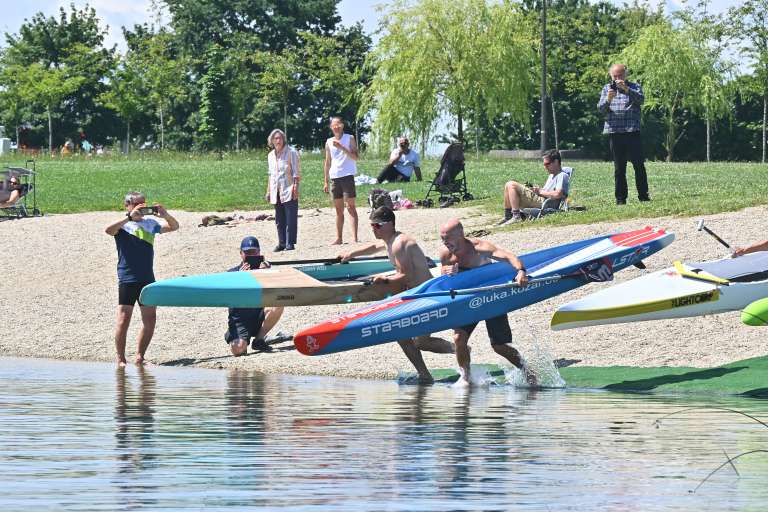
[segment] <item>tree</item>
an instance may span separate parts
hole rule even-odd
[[[259,97],[257,105],[262,110],[268,110],[271,103],[281,106],[283,131],[288,135],[288,107],[292,93],[302,84],[301,67],[298,54],[290,49],[286,49],[279,53],[263,52],[259,53],[258,61],[261,65],[261,71],[258,75]]]
[[[318,34],[331,35],[340,21],[336,8],[340,0],[261,0],[257,1],[241,0],[162,0],[167,6],[172,17],[171,25],[187,50],[193,55],[203,55],[210,44],[216,44],[225,50],[230,48],[236,34],[258,34],[262,44],[261,49],[268,51],[279,51],[285,48],[298,45],[300,31],[308,31]]]
[[[464,140],[463,124],[468,112],[482,109],[489,120],[503,112],[520,123],[528,123],[529,99],[532,93],[535,76],[536,44],[533,27],[517,6],[507,1],[490,3],[485,0],[458,0],[454,2],[442,2],[438,0],[420,0],[411,5],[401,0],[392,5],[391,14],[381,24],[383,34],[376,49],[370,54],[368,64],[375,69],[375,74],[360,111],[365,114],[372,107],[376,112],[375,125],[382,136],[389,137],[408,129],[420,136],[431,131],[438,119],[445,113],[456,119],[459,139]]]
[[[762,151],[761,162],[766,163],[766,126],[768,122],[768,0],[744,0],[740,6],[732,8],[729,12],[729,17],[733,24],[735,32],[741,38],[740,50],[742,55],[753,62],[755,79],[753,83],[756,87],[756,92],[763,97],[763,112],[761,146]]]
[[[32,105],[42,108],[47,116],[48,126],[48,141],[49,151],[53,154],[53,113],[61,104],[63,100],[74,92],[81,86],[83,79],[79,76],[69,76],[66,69],[51,67],[46,68],[41,63],[34,63],[26,67],[18,66],[11,67],[11,71],[18,77],[19,89],[22,98]]]
[[[724,60],[723,55],[725,51],[727,42],[726,31],[729,22],[723,21],[717,16],[708,13],[708,0],[703,0],[694,8],[686,8],[675,13],[674,17],[681,21],[686,34],[690,35],[703,60],[701,81],[699,85],[700,99],[698,106],[695,110],[703,115],[706,123],[706,161],[711,162],[711,145],[712,121],[731,114],[733,105],[732,68],[731,64]]]
[[[126,124],[125,146],[126,153],[130,153],[130,143],[131,123],[135,120],[144,112],[146,88],[133,54],[130,51],[121,64],[113,73],[109,80],[110,88],[99,96],[99,101],[108,108],[114,110]]]
[[[700,87],[710,63],[701,52],[701,48],[696,44],[694,35],[687,30],[675,28],[670,22],[667,21],[643,28],[634,43],[625,48],[617,57],[618,61],[626,63],[633,72],[633,77],[642,83],[645,96],[644,110],[657,110],[662,113],[666,130],[664,145],[667,161],[672,161],[675,147],[684,133],[685,125],[679,126],[681,112],[686,109],[698,109],[701,105]]]
[[[226,77],[222,67],[222,50],[214,44],[205,56],[208,63],[208,70],[201,79],[201,99],[199,131],[202,148],[218,150],[220,159],[224,149],[227,145],[232,124],[231,105]]]
[[[103,79],[115,65],[115,50],[102,47],[107,30],[101,27],[95,10],[89,7],[78,9],[72,4],[68,12],[61,7],[58,17],[47,17],[42,13],[38,13],[21,25],[18,34],[6,34],[7,50],[5,58],[6,65],[24,68],[37,63],[40,67],[34,73],[40,73],[46,69],[49,77],[57,75],[63,79],[79,77],[78,87],[56,102],[47,106],[54,109],[49,116],[49,136],[52,132],[50,120],[54,117],[61,118],[61,130],[71,132],[81,127],[87,130],[91,128],[102,131],[107,129],[112,119],[105,119],[105,110],[98,105],[96,97],[107,88]],[[60,74],[53,70],[64,70]],[[50,86],[57,89],[51,81]]]

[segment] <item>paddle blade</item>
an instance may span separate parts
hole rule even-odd
[[[592,261],[580,269],[580,273],[590,282],[604,282],[613,280],[613,271],[611,261],[607,257],[600,260]]]

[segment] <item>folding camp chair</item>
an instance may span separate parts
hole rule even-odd
[[[569,209],[569,204],[568,195],[567,195],[559,199],[549,198],[545,200],[540,208],[524,208],[520,210],[525,216],[526,219],[535,220],[541,218],[542,216],[560,212],[567,212]],[[573,183],[573,168],[569,167],[563,167],[562,170],[569,178],[569,194],[570,192],[570,187]]]
[[[441,159],[441,165],[432,182],[424,199],[418,203],[427,207],[432,207],[435,201],[429,197],[433,194],[440,196],[438,200],[441,208],[462,200],[471,200],[475,198],[468,190],[465,169],[464,147],[462,143],[456,141],[447,147]]]
[[[42,215],[36,204],[35,162],[31,160],[25,161],[25,167],[9,167],[0,171],[0,201],[7,201],[12,192],[10,183],[11,177],[16,177],[22,185],[21,196],[13,205],[4,208],[0,208],[0,218],[11,219]]]

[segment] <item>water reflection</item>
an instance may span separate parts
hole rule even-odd
[[[130,367],[117,370],[110,366],[22,361],[4,365],[0,358],[0,478],[5,484],[0,499],[0,510],[82,510],[214,508],[218,509],[365,510],[693,510],[711,508],[715,502],[720,510],[760,510],[768,498],[768,459],[758,456],[737,461],[740,475],[722,470],[693,496],[688,492],[729,455],[766,447],[768,437],[762,425],[711,411],[665,418],[661,429],[654,428],[654,419],[687,406],[722,406],[740,409],[762,419],[768,418],[768,402],[735,398],[671,397],[561,391],[533,391],[504,387],[457,389],[446,386],[399,386],[395,383],[303,377],[267,376],[254,373]]]

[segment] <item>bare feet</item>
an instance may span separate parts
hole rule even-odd
[[[342,240],[340,239],[336,239],[335,241],[330,244],[331,245],[342,245]]]
[[[118,357],[117,362],[118,369],[119,368],[123,368],[127,366],[127,362],[125,358],[126,357]]]
[[[459,375],[459,379],[457,381],[453,386],[460,387],[470,387],[471,385],[469,372],[464,370],[463,368],[459,368],[458,371]]]
[[[528,365],[524,365],[521,369],[528,385],[531,387],[538,387],[538,381],[536,375],[532,369]]]
[[[432,384],[434,383],[434,379],[431,375],[431,374],[428,373],[424,375],[419,375],[418,380],[418,384],[423,385],[427,385]]]
[[[146,362],[146,361],[143,355],[137,355],[135,360],[135,364],[138,366],[144,365]]]

